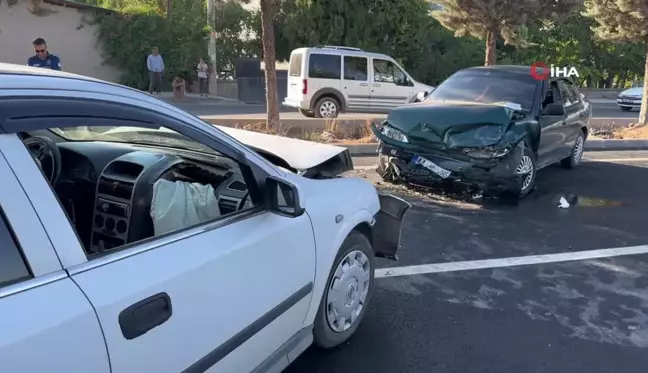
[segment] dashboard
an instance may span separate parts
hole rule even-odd
[[[251,203],[249,193],[237,163],[225,157],[186,150],[120,143],[94,141],[90,142],[66,142],[58,143],[62,161],[62,171],[56,187],[56,192],[75,226],[80,238],[89,254],[102,253],[131,242],[137,241],[154,236],[153,222],[150,214],[154,183],[161,179],[213,185],[221,216],[236,211]]]

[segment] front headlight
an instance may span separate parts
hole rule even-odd
[[[464,153],[471,158],[478,159],[486,159],[499,158],[503,157],[511,151],[507,148],[503,149],[495,150],[469,150]]]
[[[384,124],[381,131],[383,135],[384,135],[390,138],[404,143],[408,143],[408,139],[404,133],[386,124]]]

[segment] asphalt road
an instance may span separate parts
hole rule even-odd
[[[266,110],[265,105],[228,104],[224,103],[210,105],[210,104],[204,100],[197,103],[191,103],[179,104],[177,105],[196,115],[203,116],[219,116],[240,117],[243,115],[249,118],[264,118]],[[594,118],[638,118],[638,111],[626,112],[622,112],[613,100],[605,102],[592,102]],[[299,113],[293,109],[281,107],[281,116],[284,120],[293,118],[298,119],[305,118]],[[377,115],[372,114],[356,113],[340,114],[340,118],[372,117]]]
[[[648,244],[648,152],[586,152],[584,163],[576,171],[551,167],[539,172],[537,189],[517,206],[508,206],[489,200],[460,200],[439,195],[413,193],[404,188],[377,185],[412,201],[413,207],[404,221],[399,262],[379,261],[379,267],[407,273],[405,266],[418,265],[428,268],[428,274],[376,278],[374,295],[367,316],[353,339],[344,345],[332,350],[310,349],[285,371],[289,373],[398,373],[502,372],[511,373],[617,373],[646,372],[648,358],[648,255],[616,256],[588,260],[556,261],[554,255],[538,257],[533,255],[560,254],[574,260],[576,252]],[[567,191],[579,195],[579,204],[568,209],[557,209],[556,200]],[[508,257],[539,258],[541,264],[510,266],[511,261],[489,260]],[[378,183],[378,178],[371,170],[359,169],[355,174]],[[353,162],[361,168],[372,165],[376,160],[364,158]]]

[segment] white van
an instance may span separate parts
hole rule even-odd
[[[357,48],[334,46],[295,49],[291,53],[288,76],[288,93],[282,105],[297,108],[305,117],[334,118],[341,112],[387,112],[393,108],[406,103],[414,95],[421,91],[431,92],[434,88],[417,82],[392,58],[383,54],[365,52]]]

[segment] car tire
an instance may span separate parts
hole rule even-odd
[[[314,113],[315,117],[320,118],[326,118],[324,119],[334,118],[338,117],[340,110],[340,104],[336,98],[330,97],[324,97],[319,99],[316,103],[314,107]]]
[[[303,109],[299,109],[299,112],[304,116],[309,118],[313,118],[315,117],[315,113],[312,111]]]
[[[576,168],[580,164],[582,156],[584,150],[585,138],[584,133],[581,132],[575,142],[572,148],[570,156],[561,160],[561,167],[568,169],[572,169]]]
[[[536,161],[536,157],[530,148],[524,146],[522,152],[522,156],[519,164],[516,168],[516,173],[521,176],[520,181],[520,185],[519,198],[522,198],[528,195],[535,187],[537,171]],[[527,173],[527,168],[529,169]]]
[[[625,112],[628,112],[632,110],[632,107],[626,106],[620,106],[620,109]]]
[[[335,259],[325,287],[314,323],[314,328],[313,332],[315,345],[322,348],[332,348],[348,340],[354,333],[361,323],[372,295],[374,278],[374,255],[372,247],[367,237],[360,232],[352,231],[344,241]],[[340,313],[345,314],[355,314],[356,318],[347,325],[348,320],[339,318]],[[340,295],[343,299],[340,304],[335,304],[336,294]],[[336,323],[344,320],[342,324]],[[342,268],[346,265],[346,271]],[[353,261],[353,265],[348,264]],[[338,290],[333,289],[337,286]]]

